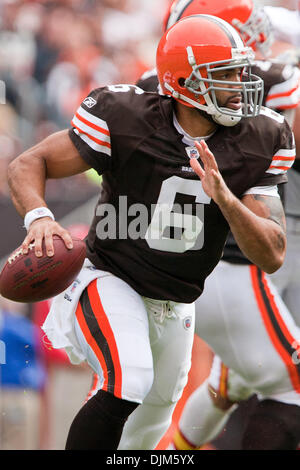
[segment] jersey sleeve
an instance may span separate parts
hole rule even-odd
[[[103,87],[92,91],[83,101],[75,113],[71,121],[72,128],[69,131],[70,138],[84,160],[100,174],[112,169],[113,160],[110,131],[106,117],[105,95],[103,93]]]
[[[276,128],[276,132],[277,136],[274,140],[272,160],[271,159],[263,177],[255,186],[266,186],[275,185],[287,182],[288,178],[288,171],[292,166],[296,157],[296,149],[294,135],[289,125],[283,116],[265,107],[263,111],[267,116],[269,115],[278,120]]]
[[[265,105],[268,107],[279,110],[283,110],[296,108],[300,102],[300,68],[289,65],[284,66],[286,67],[282,67],[281,74],[280,78],[277,83],[271,86],[267,95]]]

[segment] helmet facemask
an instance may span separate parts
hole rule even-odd
[[[251,47],[255,50],[257,50],[265,57],[269,56],[271,51],[271,47],[274,41],[274,37],[271,23],[268,17],[263,8],[259,7],[255,5],[251,14],[247,21],[243,23],[239,20],[235,18],[232,21],[232,25],[236,28],[243,39],[246,46]]]
[[[240,51],[236,49],[232,49],[232,59],[212,62],[198,65],[191,46],[187,46],[188,59],[192,69],[190,76],[185,81],[184,86],[189,92],[194,94],[196,100],[186,97],[183,92],[180,96],[175,96],[176,92],[171,94],[176,98],[179,98],[196,108],[200,109],[212,116],[213,120],[219,124],[226,126],[232,126],[237,124],[243,117],[247,118],[256,116],[260,113],[263,97],[263,81],[257,76],[251,73],[251,63],[248,57],[253,55],[252,49],[247,48]],[[227,91],[239,93],[242,97],[242,105],[240,110],[236,110],[219,106],[216,95],[216,91]],[[213,78],[215,72],[235,69],[240,67],[244,72],[241,82],[221,80],[217,80]],[[171,92],[170,86],[165,82],[165,87]]]

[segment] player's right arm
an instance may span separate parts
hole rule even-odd
[[[50,178],[61,178],[71,176],[88,170],[91,167],[85,162],[72,142],[68,134],[68,130],[64,130],[51,135],[33,147],[27,150],[14,160],[11,163],[8,168],[8,179],[12,200],[20,216],[24,217],[26,213],[37,207],[47,207],[45,200],[45,190],[46,180]],[[60,235],[68,248],[72,248],[72,240],[68,232],[57,223],[47,216],[36,220],[31,224],[27,235],[23,242],[22,246],[25,253],[27,252],[29,244],[34,240],[35,244],[35,252],[37,256],[41,256],[43,250],[41,250],[43,238],[45,238],[46,250],[49,257],[53,252],[52,234]]]

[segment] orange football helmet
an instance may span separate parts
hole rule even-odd
[[[270,51],[270,47],[274,39],[272,31],[271,23],[263,8],[255,4],[253,0],[175,0],[170,6],[167,11],[164,20],[164,25],[165,31],[183,17],[199,14],[207,14],[216,16],[226,21],[236,28],[247,46],[251,47],[255,50],[259,50],[263,55],[267,55]]]
[[[242,117],[251,117],[259,114],[263,96],[263,80],[251,73],[251,67],[254,56],[253,50],[245,46],[240,36],[232,26],[220,18],[208,15],[194,15],[182,19],[165,32],[160,41],[157,50],[156,63],[159,82],[163,94],[170,95],[184,105],[197,108],[206,112],[218,123],[227,126],[236,125]],[[237,87],[242,96],[242,106],[240,111],[218,106],[215,90],[222,90],[237,93]],[[241,82],[214,79],[214,72],[225,71],[241,68]]]

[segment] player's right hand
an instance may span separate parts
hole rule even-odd
[[[45,243],[46,252],[47,256],[54,256],[53,235],[57,235],[61,237],[65,244],[68,249],[73,249],[73,242],[70,233],[59,224],[55,221],[54,221],[49,217],[44,217],[33,221],[29,228],[28,233],[24,240],[22,244],[22,250],[23,254],[27,254],[31,243],[34,243],[34,249],[36,257],[41,257],[43,254],[42,245],[44,239]]]

